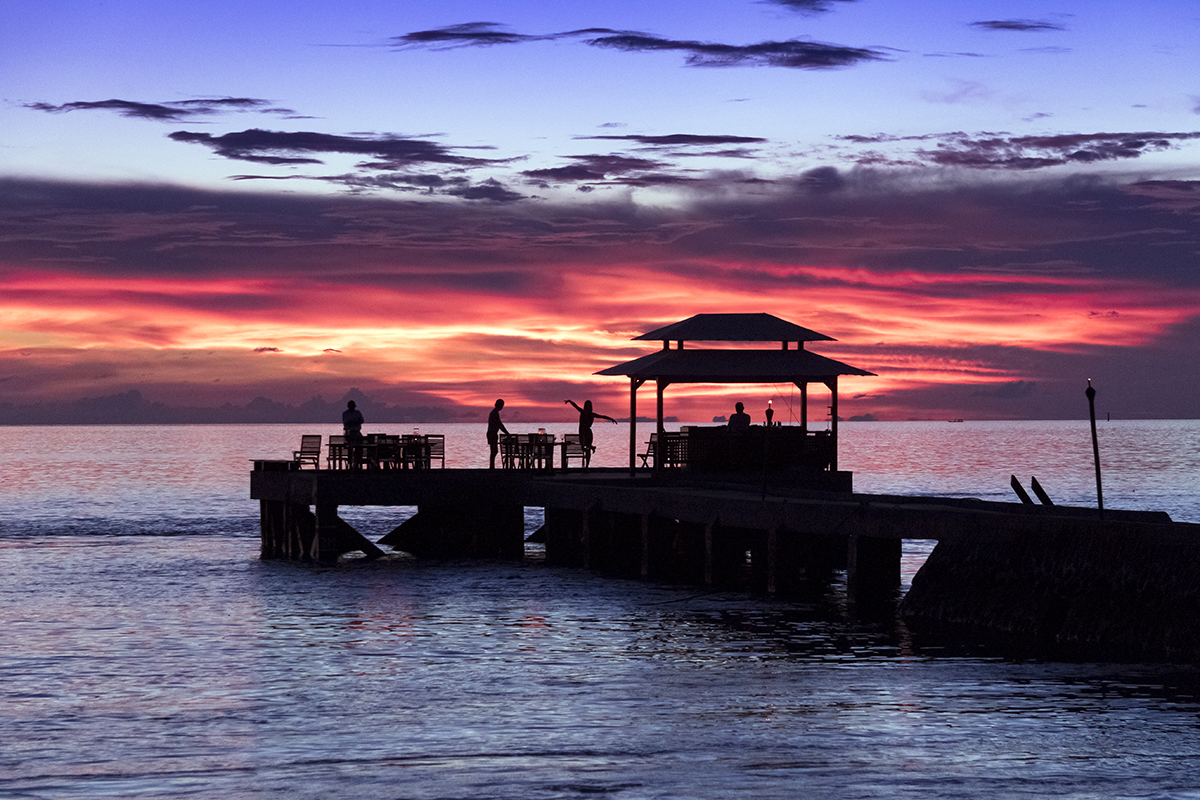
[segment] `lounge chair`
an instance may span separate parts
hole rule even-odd
[[[319,469],[319,465],[322,435],[302,435],[300,449],[293,452],[293,461],[298,462],[302,467],[305,462],[311,462],[314,469]]]

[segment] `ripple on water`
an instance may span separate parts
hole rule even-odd
[[[223,796],[566,797],[595,793],[627,797],[714,796],[794,797],[798,786],[810,797],[927,796],[1074,796],[1177,792],[1190,785],[1199,751],[1193,674],[1150,667],[1028,664],[974,657],[938,657],[913,651],[895,624],[855,624],[835,607],[603,578],[534,561],[525,564],[433,563],[398,558],[321,568],[257,562],[253,538],[211,536],[61,537],[52,542],[17,539],[0,548],[6,646],[0,662],[0,724],[10,733],[0,759],[0,794],[65,797],[182,795],[201,791]]]

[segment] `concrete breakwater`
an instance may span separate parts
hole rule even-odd
[[[918,637],[958,643],[978,641],[1031,657],[1129,661],[1134,660],[1190,662],[1200,661],[1200,525],[1170,522],[1165,515],[1107,513],[1103,520],[1094,510],[1089,517],[1041,516],[1007,519],[1003,525],[989,525],[985,536],[968,528],[941,540],[915,578],[900,607],[902,617]]]

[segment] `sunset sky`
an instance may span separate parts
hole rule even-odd
[[[395,406],[456,406],[483,414],[501,396],[516,419],[569,419],[568,396],[614,415],[628,413],[628,382],[592,374],[655,349],[631,337],[700,312],[767,312],[838,339],[810,348],[878,375],[844,379],[840,413],[891,419],[1084,417],[1087,378],[1098,387],[1097,409],[1116,418],[1200,418],[1200,4],[1194,1],[722,0],[545,3],[378,0],[171,3],[127,0],[5,0],[0,7],[0,404],[55,403],[138,390],[148,399],[174,406],[244,405],[259,395],[297,406],[317,394],[334,401],[352,387]],[[699,420],[790,394],[790,387],[673,388],[667,413]],[[652,413],[652,389],[638,402]]]

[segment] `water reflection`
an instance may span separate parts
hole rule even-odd
[[[193,429],[0,429],[0,462],[7,481],[0,513],[0,606],[5,609],[4,647],[0,649],[0,796],[133,796],[442,797],[795,797],[799,786],[806,797],[1190,796],[1200,752],[1200,676],[1190,667],[1018,662],[973,650],[931,649],[892,621],[862,622],[829,598],[802,602],[606,578],[547,566],[534,547],[525,563],[424,562],[402,557],[315,567],[257,561],[257,505],[246,497],[248,458],[290,449],[304,426],[198,426]],[[1077,460],[1072,423],[846,424],[844,462],[866,491],[1006,496],[1009,473],[1036,474],[1057,501],[1086,503],[1091,490],[1087,439]],[[1179,519],[1198,519],[1191,479],[1200,461],[1197,423],[1114,423],[1101,429],[1109,505],[1165,508]],[[404,509],[346,511],[370,534],[385,533]],[[905,543],[904,576],[909,581],[927,544]],[[628,439],[601,442],[598,457],[620,459]]]
[[[353,788],[356,796],[564,797],[601,791],[634,797],[737,795],[790,798],[800,784],[810,797],[1013,794],[1113,794],[1178,790],[1190,785],[1197,746],[1195,675],[1186,670],[1102,665],[1016,663],[993,658],[940,656],[915,649],[896,625],[855,623],[837,607],[596,577],[534,561],[523,564],[437,563],[391,559],[321,568],[257,562],[252,541],[210,537],[90,538],[69,546],[10,540],[2,552],[0,594],[9,621],[0,668],[0,722],[9,733],[1,759],[0,794],[167,796],[196,792],[324,797]]]

